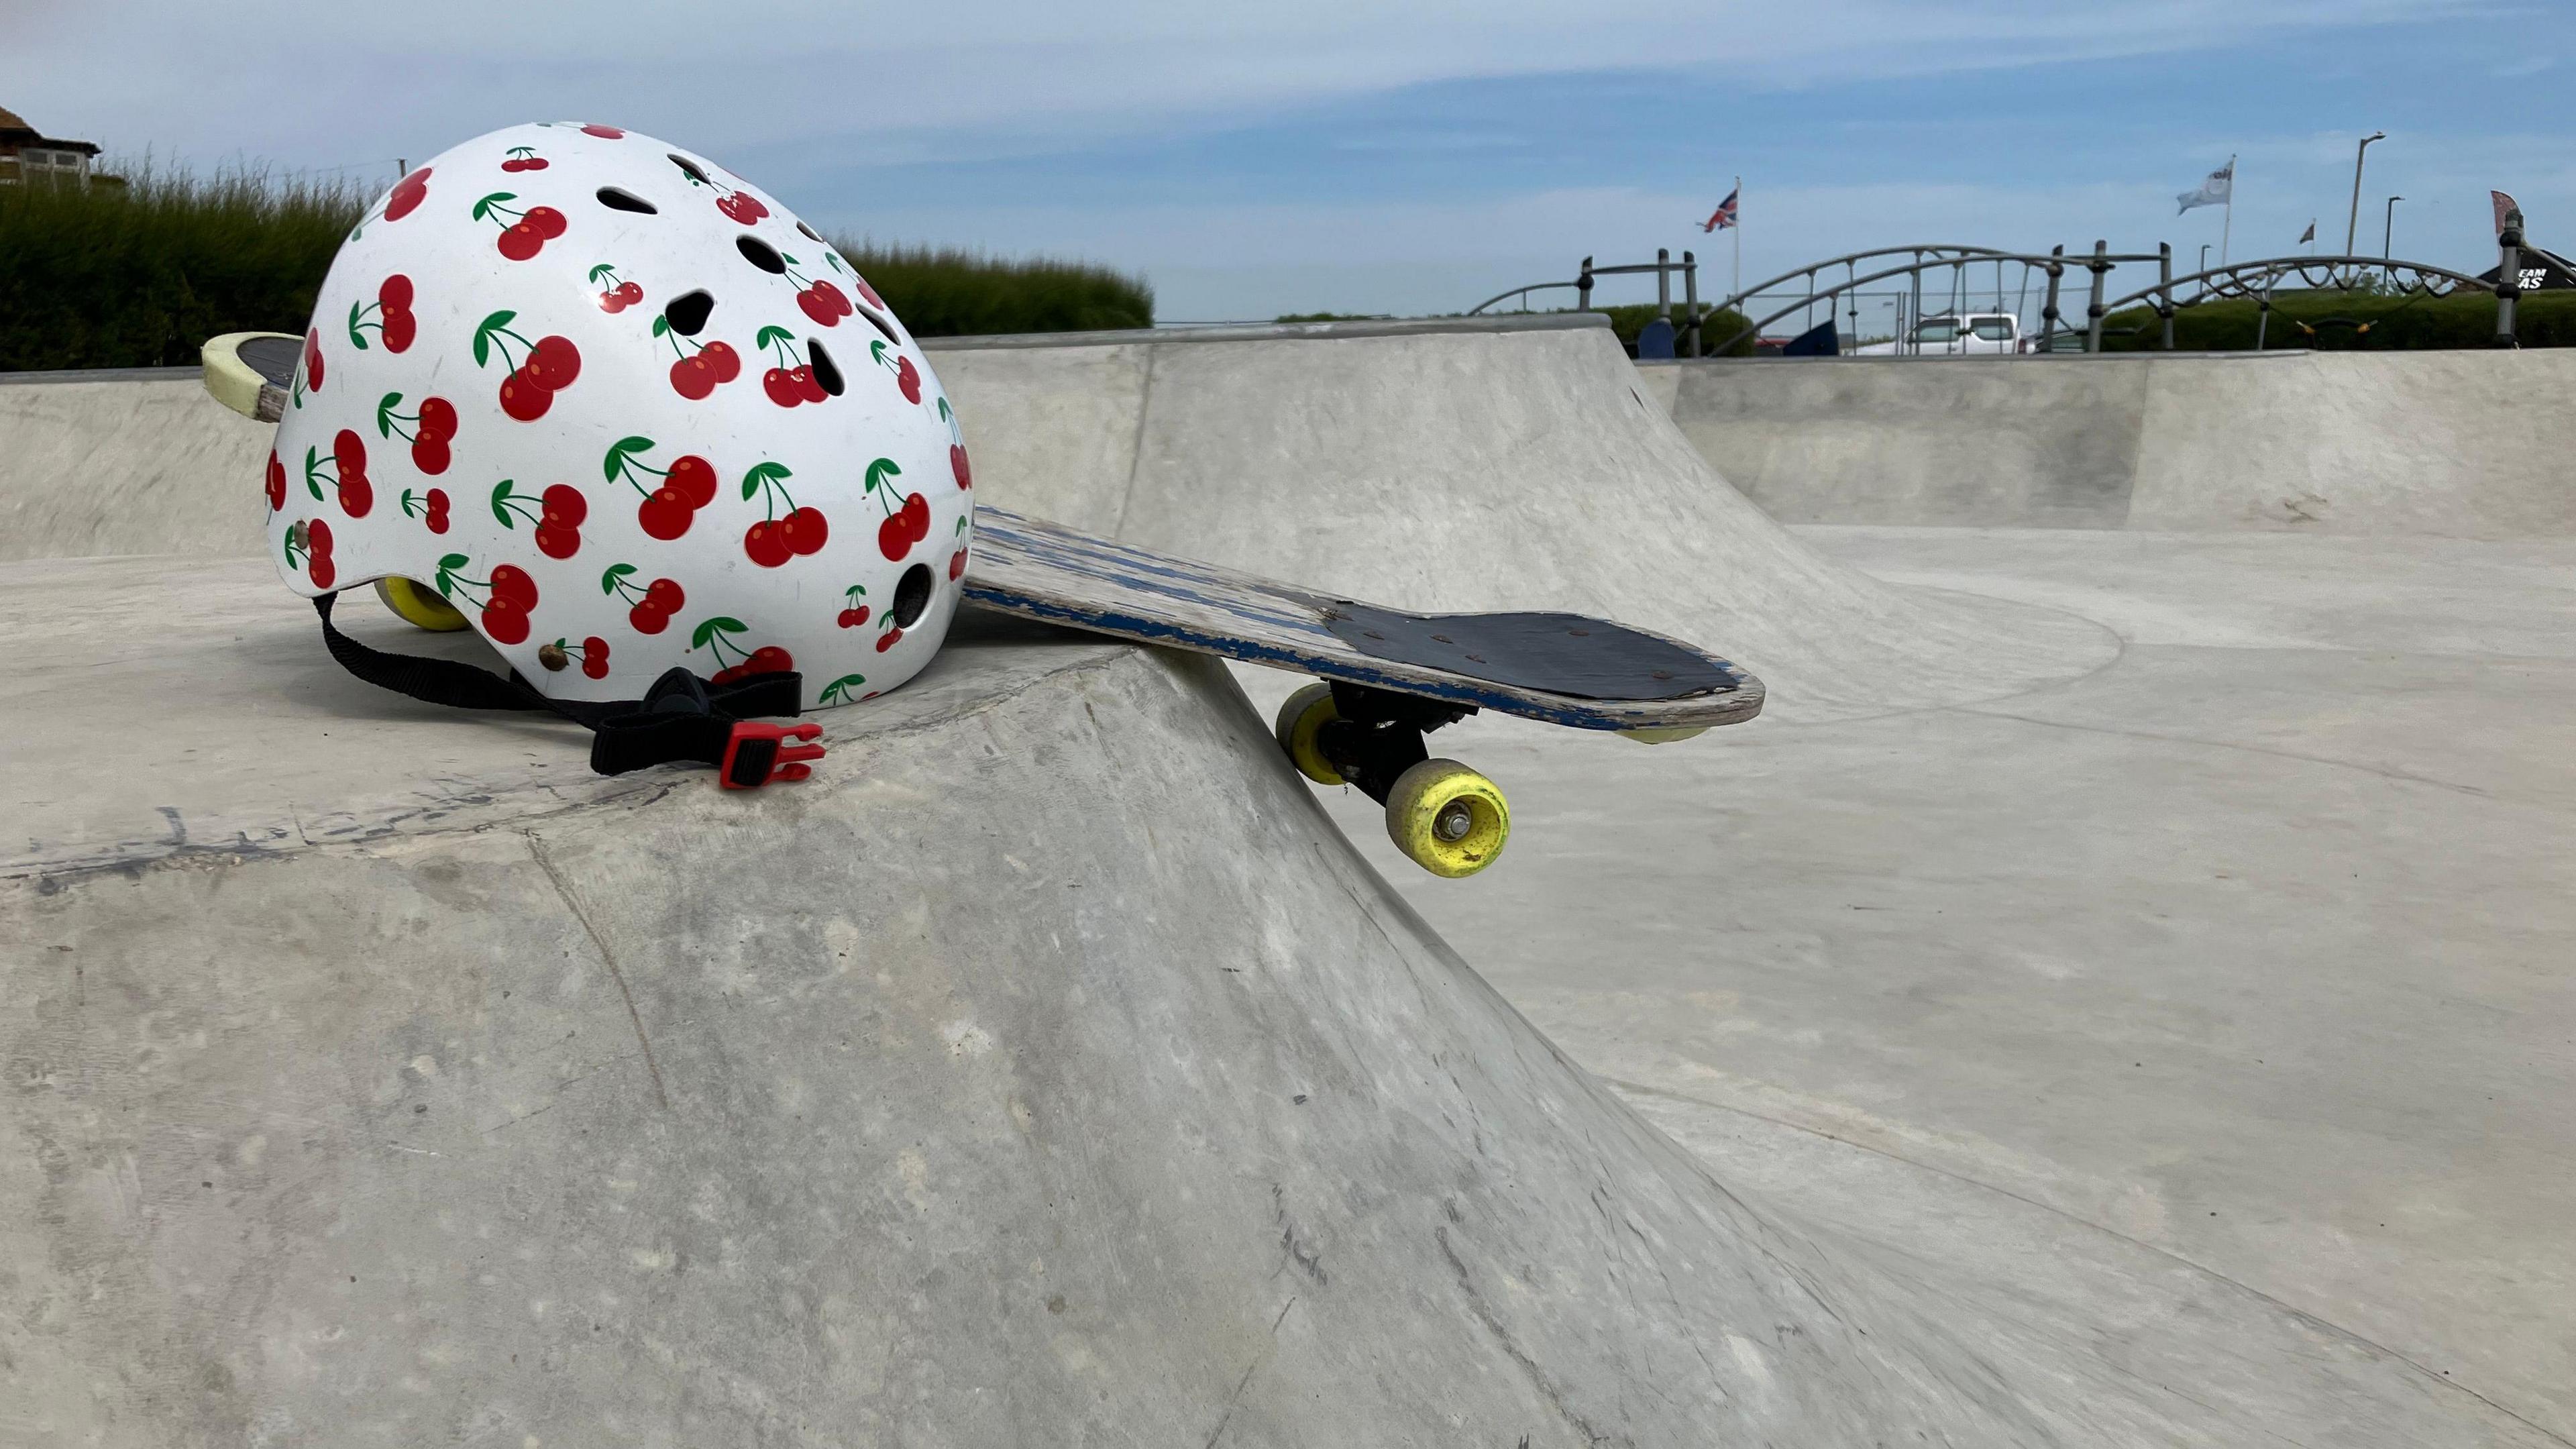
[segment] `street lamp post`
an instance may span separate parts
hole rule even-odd
[[[2207,253],[2209,249],[2209,244],[2200,244],[2198,271],[2207,272]]]
[[[2364,160],[2367,146],[2376,141],[2385,138],[2385,133],[2376,131],[2360,140],[2356,153],[2356,165],[2345,253],[2348,257],[2353,254],[2357,233],[2358,199],[2360,194]]]
[[[2387,198],[2384,217],[2383,246],[2383,257],[2393,259],[2393,253],[2391,239],[2393,235],[2393,206],[2406,198],[2398,195],[2393,195]]]

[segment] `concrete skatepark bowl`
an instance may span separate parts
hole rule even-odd
[[[2165,964],[2069,919],[1929,921],[1980,880],[1851,850],[1838,821],[1926,862],[1991,845],[1946,834],[1941,774],[1974,759],[2067,768],[2021,741],[1940,733],[2084,707],[2073,691],[2214,620],[2148,585],[2229,562],[2139,555],[2076,611],[2094,556],[2017,563],[1900,532],[1784,533],[1707,471],[1593,331],[1534,329],[962,348],[939,355],[995,501],[1043,510],[1045,478],[1117,477],[1116,524],[1136,536],[1179,507],[1228,563],[1271,537],[1287,574],[1404,601],[1466,588],[1631,616],[1737,651],[1807,711],[1668,750],[1490,727],[1538,811],[1488,886],[1393,890],[1286,765],[1226,671],[1148,650],[972,622],[929,674],[879,703],[829,715],[829,768],[795,789],[725,796],[691,773],[595,779],[556,727],[463,720],[366,690],[322,657],[309,615],[248,552],[259,436],[175,379],[0,384],[0,456],[46,460],[0,476],[0,612],[13,654],[0,1027],[0,1426],[32,1444],[370,1443],[2003,1444],[2554,1444],[2544,1351],[2458,1358],[2453,1308],[2428,1309],[2413,1343],[2372,1319],[2404,1278],[2203,1266],[2205,1243],[2148,1222],[2118,1163],[2011,1139],[1958,1079],[1981,1069],[1997,1101],[2068,1087],[2045,1036],[2092,1040],[2050,985]],[[2061,964],[1993,983],[2031,1004],[1946,1053],[1920,1040],[1888,965],[1826,916],[1867,875],[1928,911],[1899,929],[1950,953],[1913,989],[1960,995],[1984,935]],[[2081,1106],[2104,1141],[2160,1147],[2169,1175],[2200,1168],[2155,1073],[2113,1078]],[[2425,1146],[2460,1129],[2437,1020],[2404,1060]],[[2190,1019],[2224,1038],[2304,963],[2288,949]],[[2538,949],[2558,923],[2505,882],[2484,899]],[[2462,944],[2446,958],[2462,1002],[2489,1010],[2493,968]],[[2529,741],[2470,737],[2495,794]],[[1370,545],[1369,504],[1402,481],[1418,495]],[[2261,1189],[2243,1167],[2201,1186],[2230,1212]],[[2509,644],[2544,659],[2559,622],[2525,616]],[[2387,1030],[2317,1000],[2304,1008],[2331,1031]],[[1844,971],[1823,995],[1783,987],[1807,963]],[[2476,1244],[2498,1266],[2529,1246],[2482,1228]],[[109,741],[65,721],[147,716]],[[2411,1246],[2347,1227],[2361,1259]],[[1446,412],[1477,425],[1401,447]],[[2576,793],[2533,780],[2545,819]],[[2410,1003],[2370,972],[2374,1011]],[[2511,1177],[2456,1153],[2472,1186]]]

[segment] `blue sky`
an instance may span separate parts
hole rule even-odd
[[[1910,241],[2143,249],[2169,240],[2187,264],[2220,235],[2215,208],[2177,217],[2172,196],[2236,153],[2235,256],[2288,252],[2311,217],[2330,248],[2344,237],[2355,137],[2374,128],[2358,249],[2378,251],[2384,197],[2398,193],[2397,251],[2477,271],[2492,263],[2486,188],[2515,191],[2541,240],[2576,249],[2576,103],[2568,100],[2576,6],[2453,0],[2131,0],[2122,6],[2002,0],[1809,0],[1802,4],[1648,3],[1597,11],[1523,3],[1368,5],[1331,0],[1260,10],[1107,0],[1077,9],[1018,0],[901,9],[786,1],[757,26],[705,5],[469,0],[436,9],[286,4],[256,31],[166,0],[7,0],[24,51],[0,60],[0,101],[52,131],[204,162],[253,157],[287,167],[383,167],[512,120],[569,115],[616,120],[716,154],[819,222],[882,238],[1089,257],[1149,276],[1165,319],[1254,318],[1291,310],[1413,312],[1455,310],[1511,285],[1567,275],[1586,252],[1609,262],[1696,247],[1722,292],[1733,241],[1695,226],[1738,174],[1744,176],[1746,280],[1835,252]]]

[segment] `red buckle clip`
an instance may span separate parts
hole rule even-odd
[[[719,769],[720,781],[725,789],[755,789],[774,780],[802,781],[812,773],[807,761],[823,758],[827,750],[822,745],[786,745],[784,740],[817,740],[822,732],[820,724],[808,721],[786,726],[747,721],[734,723]],[[737,761],[746,742],[755,746],[751,761]],[[757,778],[743,778],[737,771],[758,771]],[[761,759],[761,746],[768,746],[769,756],[765,763]]]

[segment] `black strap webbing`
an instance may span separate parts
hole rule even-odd
[[[314,599],[329,653],[347,672],[364,681],[424,702],[457,708],[551,712],[594,731],[591,768],[606,776],[680,760],[721,766],[740,720],[796,715],[800,705],[801,676],[793,671],[762,673],[716,686],[677,666],[663,674],[642,699],[604,702],[549,699],[514,671],[504,677],[459,661],[388,653],[360,643],[338,630],[331,619],[335,596],[327,594]],[[753,785],[767,779],[780,747],[774,739],[745,739],[736,751],[734,784]]]

